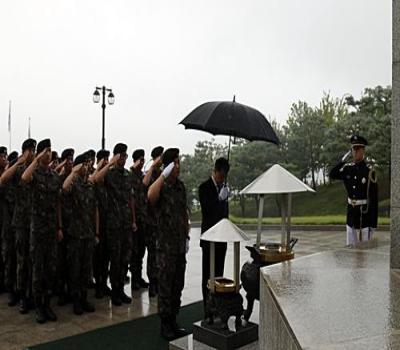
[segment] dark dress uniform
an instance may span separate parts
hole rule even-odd
[[[186,244],[188,237],[188,220],[186,191],[183,183],[178,179],[173,183],[165,182],[160,192],[159,199],[155,207],[159,214],[159,228],[156,242],[157,256],[157,263],[159,271],[158,278],[158,309],[161,319],[170,322],[174,322],[179,312],[182,291],[184,287],[184,283],[186,264]]]
[[[228,200],[220,201],[219,196],[219,188],[211,177],[199,186],[199,199],[201,207],[202,216],[201,233],[202,234],[221,220],[229,217]],[[210,242],[206,241],[200,240],[200,245],[202,249],[202,287],[204,310],[209,292],[207,286],[208,281],[210,277]],[[227,248],[227,243],[217,242],[215,245],[215,276],[223,276],[225,259]]]
[[[371,238],[372,230],[377,227],[378,209],[378,185],[376,181],[375,173],[372,167],[368,166],[364,160],[357,163],[348,163],[340,162],[331,170],[329,175],[331,179],[342,180],[347,192],[347,218],[346,222],[348,229],[348,233],[354,231],[354,233],[358,230],[359,236],[352,238],[348,236],[349,243],[353,244],[362,240],[363,235],[367,239]],[[352,144],[356,142],[362,142],[361,145],[366,145],[366,140],[358,136],[354,141],[354,135],[351,140]]]
[[[132,180],[130,172],[123,167],[114,166],[107,174],[104,181],[104,184],[107,191],[107,204],[108,208],[107,227],[107,242],[110,259],[110,278],[112,289],[112,297],[115,301],[123,294],[124,284],[124,280],[131,257],[132,245],[132,213],[130,205],[133,194]]]

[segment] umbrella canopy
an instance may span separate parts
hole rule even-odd
[[[233,101],[217,102],[208,102],[199,106],[180,122],[187,129],[194,129],[208,132],[214,135],[224,135],[237,137],[246,139],[250,141],[265,141],[279,144],[279,139],[270,124],[262,113],[251,107],[235,102],[235,97]]]
[[[213,242],[235,242],[248,241],[249,237],[238,227],[232,223],[229,219],[222,219],[216,224],[201,235],[201,240]]]
[[[239,194],[273,194],[286,193],[311,192],[315,192],[313,189],[304,183],[280,165],[275,164],[243,189]]]

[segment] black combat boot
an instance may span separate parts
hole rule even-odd
[[[120,298],[123,303],[130,304],[132,300],[132,298],[125,294],[123,286],[121,289],[120,287]]]
[[[27,298],[24,293],[19,294],[21,295],[19,308],[19,312],[22,314],[27,314],[29,311],[29,303]]]
[[[122,304],[122,303],[119,291],[115,288],[114,287],[111,291],[111,300],[113,305],[116,306],[121,306]]]
[[[157,282],[155,279],[150,279],[149,290],[149,297],[155,297],[157,294],[158,293]]]
[[[73,298],[73,311],[75,315],[79,315],[78,316],[83,314],[83,310],[80,297],[79,296],[79,295],[74,293]]]
[[[81,304],[83,311],[87,312],[91,312],[90,313],[95,311],[95,309],[94,305],[90,303],[87,299],[87,292],[85,291],[86,292],[82,292],[81,303]]]
[[[141,277],[140,279],[139,277],[138,283],[140,288],[147,288],[149,287],[149,283],[147,282]]]
[[[190,334],[186,329],[179,327],[176,320],[176,316],[171,316],[170,321],[171,319],[171,324],[174,332],[177,338],[180,338],[185,336],[189,334]]]
[[[57,317],[53,311],[50,306],[50,296],[45,296],[44,301],[44,309],[45,315],[47,320],[52,321],[57,321]]]
[[[37,298],[36,296],[35,300],[35,304],[36,320],[39,324],[42,324],[46,322],[47,320],[42,299],[43,298]]]
[[[104,297],[104,293],[102,283],[101,283],[98,281],[96,281],[95,297],[98,299],[102,299]]]
[[[107,287],[109,286],[105,283],[103,286],[103,291],[104,295],[111,296],[111,291],[110,287]]]
[[[19,300],[18,292],[17,294],[15,291],[11,291],[8,296],[8,306],[11,307],[16,306],[18,304]]]
[[[160,333],[163,338],[169,341],[176,339],[176,336],[174,331],[170,319],[167,317],[162,317],[161,320],[161,326]]]

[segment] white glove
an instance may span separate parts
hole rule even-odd
[[[351,150],[349,150],[342,158],[342,162],[346,162],[345,161],[351,153]]]
[[[219,200],[221,201],[225,201],[228,197],[229,193],[229,189],[228,187],[224,185],[221,189],[219,193]]]
[[[187,237],[186,242],[186,251],[185,249],[186,253],[186,255],[189,251],[190,241]]]
[[[166,179],[171,173],[175,165],[175,164],[176,163],[172,162],[167,166],[166,166],[162,172],[162,176]]]

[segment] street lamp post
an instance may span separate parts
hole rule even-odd
[[[105,110],[106,106],[105,99],[106,92],[108,92],[109,93],[107,98],[108,102],[109,105],[113,105],[115,100],[114,93],[113,95],[112,89],[109,89],[104,86],[102,87],[97,87],[95,88],[95,92],[93,94],[93,102],[95,103],[99,103],[100,101],[100,90],[102,93],[102,106],[101,104],[102,110],[102,138],[101,145],[102,149],[105,149]]]

